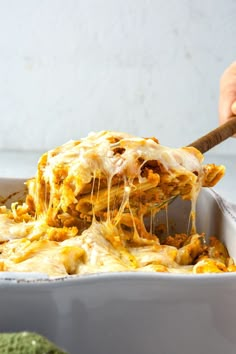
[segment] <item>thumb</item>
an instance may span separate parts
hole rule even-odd
[[[231,109],[233,114],[236,115],[236,101],[232,104]]]

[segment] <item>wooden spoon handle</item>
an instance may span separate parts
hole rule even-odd
[[[201,153],[205,153],[206,152],[215,146],[219,144],[236,133],[236,116],[232,116],[227,122],[200,138],[188,145],[189,147],[191,146],[197,148]]]

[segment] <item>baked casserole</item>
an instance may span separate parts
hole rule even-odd
[[[202,187],[212,187],[221,179],[225,171],[224,167],[211,164],[203,165],[203,155],[195,148],[187,147],[174,149],[161,145],[156,138],[141,138],[122,133],[104,131],[97,133],[91,133],[86,138],[76,141],[71,141],[44,154],[39,161],[36,176],[26,182],[27,196],[23,202],[12,203],[11,208],[1,205],[0,210],[0,271],[47,273],[51,277],[104,272],[142,271],[147,272],[193,273],[230,272],[236,270],[234,260],[229,256],[226,247],[213,235],[207,243],[204,234],[198,234],[195,225],[195,209],[198,194]],[[158,211],[168,208],[168,203],[177,197],[191,201],[190,226],[186,233],[178,234],[169,234],[166,238],[161,238],[161,226],[157,222]]]

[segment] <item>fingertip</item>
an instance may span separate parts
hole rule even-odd
[[[231,109],[233,114],[236,115],[236,101],[232,104]]]

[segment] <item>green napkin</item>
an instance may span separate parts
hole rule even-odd
[[[58,348],[54,344],[44,337],[38,334],[30,332],[19,332],[17,333],[0,333],[0,353],[3,354],[67,354],[66,352]]]

